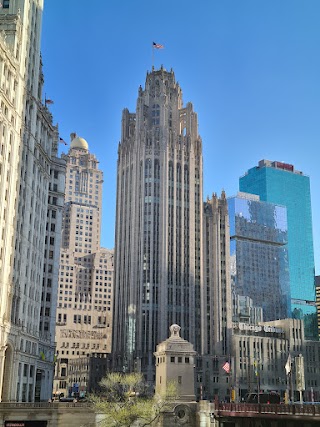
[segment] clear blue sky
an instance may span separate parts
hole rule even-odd
[[[117,146],[120,139],[122,109],[126,107],[134,112],[139,84],[144,85],[146,73],[152,66],[152,41],[166,45],[164,50],[155,51],[155,67],[173,68],[183,91],[184,102],[192,101],[199,120],[199,132],[203,140],[204,174],[204,196],[225,189],[229,197],[238,191],[238,178],[263,158],[291,163],[311,177],[316,272],[320,275],[320,202],[319,198],[320,180],[320,24],[320,0],[183,0],[164,0],[160,2],[145,0],[45,0],[42,41],[46,96],[55,102],[50,108],[59,127],[61,137],[69,142],[69,134],[74,131],[87,140],[91,151],[97,155],[104,173],[104,192],[102,246],[114,247],[114,231]]]

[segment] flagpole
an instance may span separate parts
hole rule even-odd
[[[285,367],[285,368],[287,380],[287,395],[288,400],[292,402],[293,400],[293,391],[292,372],[292,363],[290,351],[288,357]]]
[[[293,404],[294,400],[294,396],[293,385],[292,370],[290,373],[290,383],[291,395],[291,399],[290,399]]]
[[[229,357],[230,369],[229,374],[230,390],[230,404],[232,401],[232,376],[231,378],[232,374],[232,369],[231,360],[231,356],[229,353]]]
[[[232,370],[231,359],[231,355],[229,352],[229,390],[230,388],[229,393],[229,401],[231,404],[232,400]]]
[[[154,68],[154,45],[152,42],[152,72]]]

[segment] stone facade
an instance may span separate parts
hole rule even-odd
[[[54,384],[54,393],[63,393],[67,395],[75,392],[85,396],[90,380],[88,370],[85,377],[78,375],[81,360],[89,360],[93,354],[100,354],[105,358],[111,351],[113,292],[113,251],[108,249],[100,248],[100,237],[103,173],[98,167],[98,161],[94,155],[88,151],[88,143],[82,138],[78,137],[73,133],[71,137],[71,145],[68,154],[63,156],[67,164],[66,179],[66,191],[63,218],[59,279],[59,289],[57,297],[56,336],[56,368]],[[73,366],[69,373],[69,362],[74,359]]]
[[[79,393],[79,397],[83,397],[88,393],[99,392],[100,388],[99,383],[106,374],[110,371],[111,365],[111,359],[109,354],[96,352],[97,353],[89,353],[85,356],[80,356],[79,358],[69,359],[68,368],[67,390],[73,390],[73,393]]]
[[[1,201],[0,216],[1,237],[0,246],[0,276],[1,280],[0,339],[1,358],[0,371],[0,400],[32,401],[50,398],[53,375],[55,298],[57,290],[57,270],[59,239],[59,230],[61,226],[61,211],[64,189],[65,164],[58,156],[58,128],[52,124],[52,116],[42,98],[43,77],[40,53],[40,38],[43,0],[13,0],[4,2],[0,12],[0,80],[0,88],[1,176],[0,197]]]
[[[230,237],[229,226],[228,207],[225,193],[223,191],[220,198],[213,194],[211,199],[208,198],[204,205],[204,223],[203,230],[204,236],[203,240],[204,244],[203,256],[204,270],[204,283],[202,319],[203,339],[201,354],[219,356],[230,354],[230,342],[232,327],[231,319],[232,315],[232,305],[231,294],[229,254],[230,254]]]
[[[243,398],[246,393],[254,392],[259,389],[264,392],[273,391],[278,391],[283,399],[286,391],[297,402],[298,398],[295,359],[301,353],[304,359],[304,371],[305,383],[304,400],[311,402],[312,398],[316,401],[320,400],[319,366],[320,356],[320,342],[305,340],[303,320],[285,319],[269,322],[264,322],[254,325],[239,323],[234,324],[234,330],[232,340],[232,353],[234,357],[234,363],[232,367],[232,387],[236,389],[237,400]],[[285,368],[290,353],[292,363],[292,381],[287,378]]]
[[[202,143],[198,131],[197,115],[194,111],[191,103],[183,106],[181,89],[175,80],[174,72],[162,69],[147,74],[145,88],[139,88],[136,112],[122,111],[122,135],[118,150],[118,160],[115,259],[115,323],[113,331],[113,353],[116,369],[123,371],[137,369],[145,373],[149,381],[154,381],[154,352],[157,344],[165,339],[169,326],[174,323],[181,325],[185,339],[193,343],[196,351],[201,351],[201,345],[202,253]]]
[[[155,393],[161,395],[165,394],[167,387],[170,382],[174,382],[177,387],[178,400],[185,401],[194,401],[195,399],[194,387],[195,367],[195,357],[196,353],[193,348],[193,345],[180,337],[180,326],[176,325],[171,325],[170,328],[171,335],[168,339],[157,345],[157,350],[154,354],[156,359],[156,386]]]
[[[37,405],[33,404],[19,404],[9,403],[0,405],[0,427],[6,427],[11,424],[12,427],[70,427],[77,427],[81,426],[94,427],[101,425],[101,417],[94,412],[92,406],[85,404],[52,402],[54,403],[42,402]]]

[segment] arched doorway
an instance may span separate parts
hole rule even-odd
[[[11,380],[13,364],[13,351],[11,345],[8,344],[6,350],[5,349],[4,364],[3,378],[2,389],[2,402],[5,402],[11,400],[10,398],[11,392]]]

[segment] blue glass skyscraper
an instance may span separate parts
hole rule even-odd
[[[316,336],[313,329],[316,317],[314,275],[314,258],[312,228],[311,199],[310,194],[310,182],[309,177],[294,169],[293,165],[277,161],[261,160],[257,166],[250,169],[239,181],[239,187],[241,191],[259,195],[261,200],[286,206],[287,210],[288,230],[288,249],[292,311],[293,317],[305,317],[306,334],[307,338]]]
[[[228,205],[230,228],[230,250],[231,254],[230,263],[231,268],[232,290],[236,294],[250,297],[255,305],[263,308],[263,317],[265,321],[286,318],[290,316],[290,296],[287,245],[287,221],[286,208],[279,205],[260,201],[259,197],[243,193],[239,193],[236,197],[228,198]]]

